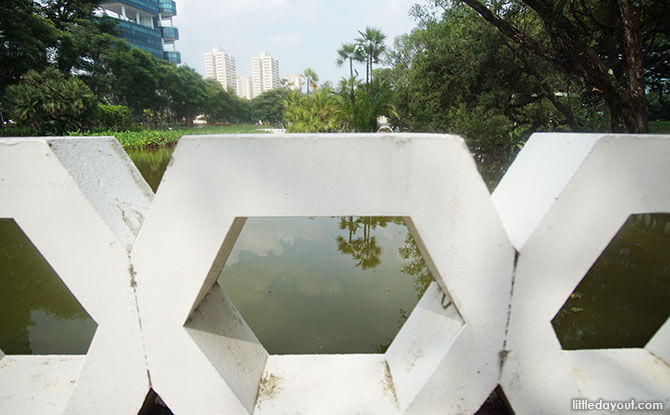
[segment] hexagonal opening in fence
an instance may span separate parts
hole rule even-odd
[[[14,354],[25,355],[66,354],[79,355],[86,354],[93,338],[97,325],[19,226],[13,219],[0,219],[0,300],[0,347],[7,355]]]
[[[408,228],[400,217],[336,217],[248,218],[217,281],[268,352],[274,354],[384,353],[420,298],[433,280],[432,274]]]
[[[563,349],[568,350],[612,348],[640,348],[645,346],[670,315],[670,214],[666,213],[632,214],[610,242],[552,320],[552,324]]]
[[[277,405],[277,410],[293,405],[290,399],[309,383],[319,384],[328,378],[353,400],[364,403],[366,393],[371,407],[378,404],[394,408],[409,402],[461,332],[464,322],[444,286],[428,256],[409,219],[400,217],[346,216],[339,217],[238,218],[229,231],[209,274],[215,280],[197,303],[185,324],[185,328],[212,365],[227,382],[241,401],[253,406],[267,408]],[[392,370],[407,374],[400,379],[393,379]],[[284,390],[281,400],[268,392]],[[321,397],[316,394],[309,398],[318,402]],[[352,376],[356,377],[356,382],[344,381]]]

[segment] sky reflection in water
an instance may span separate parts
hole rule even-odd
[[[384,351],[429,283],[417,284],[417,278],[406,273],[406,267],[413,258],[404,259],[401,255],[410,243],[407,239],[408,231],[400,218],[349,217],[345,218],[316,217],[312,218],[249,218],[218,280],[268,351],[275,354],[314,353],[364,353]]]

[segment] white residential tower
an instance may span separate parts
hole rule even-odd
[[[216,79],[228,92],[237,94],[237,77],[235,59],[224,51],[216,48],[211,51],[204,54],[205,68],[205,78]]]
[[[252,96],[255,97],[266,91],[280,87],[279,66],[279,62],[264,52],[262,52],[257,56],[252,57]]]
[[[244,76],[240,77],[237,77],[237,95],[242,98],[252,99],[253,95],[252,80],[250,76]]]

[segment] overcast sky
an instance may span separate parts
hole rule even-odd
[[[338,68],[335,63],[337,51],[343,43],[352,42],[366,26],[378,27],[387,37],[387,47],[392,46],[394,37],[410,31],[415,27],[415,22],[408,14],[411,6],[422,0],[176,0],[178,14],[174,18],[174,25],[179,28],[180,38],[176,43],[177,50],[181,52],[183,63],[195,68],[197,72],[204,75],[203,54],[216,46],[235,57],[238,76],[251,75],[251,57],[264,50],[279,61],[281,79],[285,74],[300,73],[307,67],[314,69],[321,81],[331,80],[335,85],[342,76],[348,76],[348,68]]]

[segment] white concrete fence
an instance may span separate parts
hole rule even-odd
[[[180,141],[155,197],[114,138],[0,138],[0,218],[13,218],[99,326],[86,356],[0,355],[0,414],[137,414],[152,388],[175,414],[473,414],[499,384],[516,414],[569,414],[573,398],[662,401],[670,414],[670,323],[666,321],[644,348],[563,351],[550,322],[630,213],[670,212],[670,136],[634,135],[534,134],[492,195],[488,192],[461,137],[420,134],[337,134],[329,135],[264,135],[188,136]],[[436,278],[384,354],[308,355],[270,355],[253,334],[216,280],[247,217],[340,216],[349,215],[403,216]],[[442,308],[443,294],[451,298],[450,307]]]

